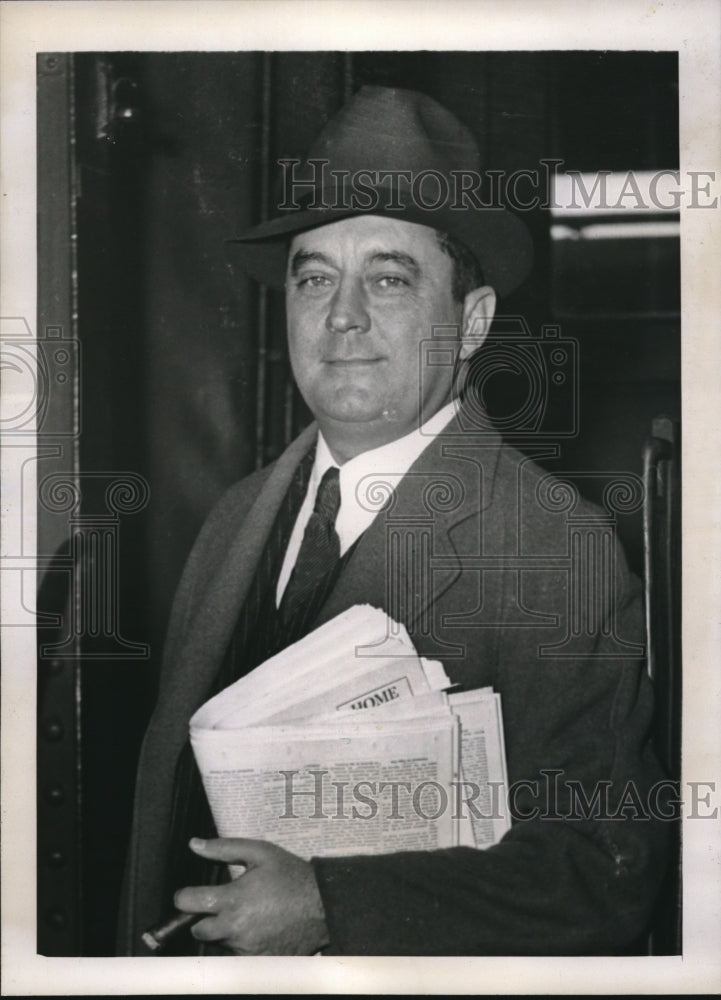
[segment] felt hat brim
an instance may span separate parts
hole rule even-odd
[[[233,267],[238,267],[260,283],[275,289],[284,289],[288,251],[293,235],[357,215],[372,214],[428,226],[451,235],[460,240],[474,253],[482,269],[485,282],[496,290],[499,296],[507,295],[521,284],[530,271],[533,261],[533,248],[529,233],[522,221],[511,212],[502,208],[470,209],[461,212],[420,210],[410,207],[402,210],[363,212],[346,209],[307,209],[263,223],[226,242],[228,260]]]

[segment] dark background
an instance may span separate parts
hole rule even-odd
[[[229,272],[222,241],[265,217],[272,207],[273,164],[279,156],[299,155],[333,112],[364,82],[418,88],[443,103],[476,133],[484,164],[499,170],[534,169],[541,158],[563,159],[565,171],[678,169],[677,59],[675,53],[91,53],[40,57],[38,83],[40,323],[70,330],[83,349],[73,397],[52,400],[47,419],[68,426],[82,410],[81,431],[39,462],[39,478],[57,472],[83,477],[81,513],[103,519],[105,480],[129,471],[145,478],[151,492],[146,506],[115,521],[117,582],[107,629],[69,628],[71,605],[78,606],[92,553],[69,554],[75,530],[67,517],[40,511],[41,551],[56,559],[43,578],[39,607],[62,614],[59,627],[41,627],[39,661],[39,951],[48,954],[110,955],[140,739],[151,711],[169,606],[186,555],[208,510],[229,484],[275,457],[309,418],[290,381],[284,341],[282,299]],[[598,501],[613,472],[641,473],[641,449],[654,415],[680,416],[679,252],[677,239],[606,240],[589,243],[551,241],[548,211],[526,214],[537,247],[534,273],[524,287],[498,307],[503,316],[522,316],[533,332],[552,322],[578,343],[580,422],[548,469],[600,473],[579,480],[586,495]],[[502,418],[524,394],[522,379],[501,374],[489,387],[488,407]],[[639,510],[618,518],[618,529],[634,571],[643,573]],[[560,391],[548,411],[562,425],[569,400]],[[84,576],[61,571],[68,558],[84,565]]]

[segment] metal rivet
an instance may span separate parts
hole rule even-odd
[[[49,852],[47,856],[47,862],[50,867],[55,868],[61,868],[66,866],[67,862],[67,857],[65,853],[58,849],[56,849]]]
[[[65,800],[65,793],[63,787],[57,783],[46,787],[44,795],[47,801],[52,805],[56,806],[62,804]]]
[[[64,929],[68,923],[68,917],[66,911],[58,908],[54,908],[46,912],[45,917],[47,923],[55,929],[60,930]]]
[[[59,673],[62,669],[63,665],[62,661],[56,658],[53,658],[48,665],[50,671],[54,673]]]
[[[56,717],[50,717],[43,722],[42,729],[44,737],[49,741],[56,742],[62,739],[65,731],[62,723],[60,719]]]

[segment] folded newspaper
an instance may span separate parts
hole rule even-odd
[[[190,739],[219,835],[267,839],[303,857],[385,853],[466,845],[484,848],[498,842],[509,827],[506,806],[507,781],[500,697],[489,688],[453,693],[442,663],[418,656],[404,627],[370,605],[356,605],[274,656],[206,702],[190,720]]]

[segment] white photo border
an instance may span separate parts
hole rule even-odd
[[[694,170],[714,172],[718,206],[708,210],[682,208],[683,560],[683,781],[714,782],[721,773],[721,579],[719,447],[721,366],[721,227],[721,113],[721,4],[716,0],[585,0],[450,0],[434,5],[414,0],[217,0],[73,0],[69,2],[0,2],[2,85],[2,235],[0,316],[22,316],[36,329],[35,107],[36,53],[45,51],[296,50],[472,49],[487,50],[671,50],[679,53],[681,175]],[[36,955],[35,841],[35,714],[34,629],[3,628],[2,819],[3,995],[239,993],[557,993],[715,993],[721,989],[721,821],[685,820],[683,829],[684,903],[684,957],[598,958],[296,958],[169,958],[156,962],[141,959],[47,958]],[[11,449],[4,448],[2,462],[5,553],[19,530],[24,530],[24,552],[35,552],[34,489],[21,496]],[[720,779],[710,799],[721,815]],[[4,612],[14,594],[3,589]]]

